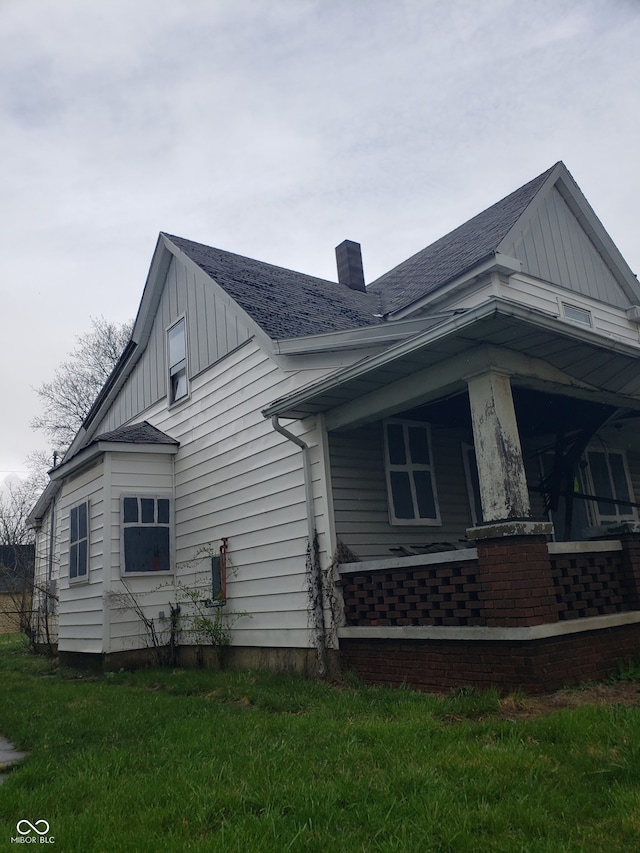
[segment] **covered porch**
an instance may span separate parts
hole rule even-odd
[[[347,371],[275,405],[272,414],[301,418],[319,414],[326,430],[335,542],[341,557],[337,569],[344,614],[338,634],[341,657],[368,680],[436,689],[467,685],[543,690],[603,676],[640,650],[640,532],[635,495],[640,495],[640,377],[637,350],[542,314],[493,300]]]

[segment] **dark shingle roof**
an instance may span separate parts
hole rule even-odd
[[[379,324],[380,303],[378,296],[353,290],[336,282],[321,279],[166,234],[167,238],[179,248],[220,285],[271,338],[276,340],[343,330]]]
[[[133,444],[174,444],[178,446],[179,442],[145,421],[144,422],[120,427],[112,431],[104,433],[94,437],[90,444],[100,442],[130,443]]]
[[[531,202],[546,180],[554,166],[528,183],[383,275],[369,286],[368,291],[381,297],[383,313],[389,313],[411,304],[461,275],[492,255]]]

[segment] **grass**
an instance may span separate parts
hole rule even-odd
[[[613,705],[580,707],[529,720],[505,719],[498,694],[465,690],[443,698],[401,690],[322,684],[272,674],[161,670],[92,676],[58,668],[52,661],[30,655],[16,639],[0,638],[0,733],[30,754],[0,785],[0,850],[13,848],[17,820],[47,820],[59,852],[140,853],[147,851],[216,851],[250,853],[293,851],[395,851],[544,852],[579,851],[625,851],[640,848],[640,708]]]

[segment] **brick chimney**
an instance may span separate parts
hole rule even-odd
[[[349,240],[345,240],[335,248],[339,283],[347,286],[352,289],[357,290],[362,292],[366,292],[360,243]]]

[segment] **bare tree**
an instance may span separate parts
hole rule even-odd
[[[126,322],[121,324],[109,322],[103,317],[91,318],[92,330],[76,337],[77,345],[66,360],[57,368],[54,379],[35,389],[43,404],[43,413],[32,421],[32,427],[44,432],[52,442],[54,447],[64,450],[70,445],[92,406],[98,394],[109,377],[130,338],[133,322]]]

